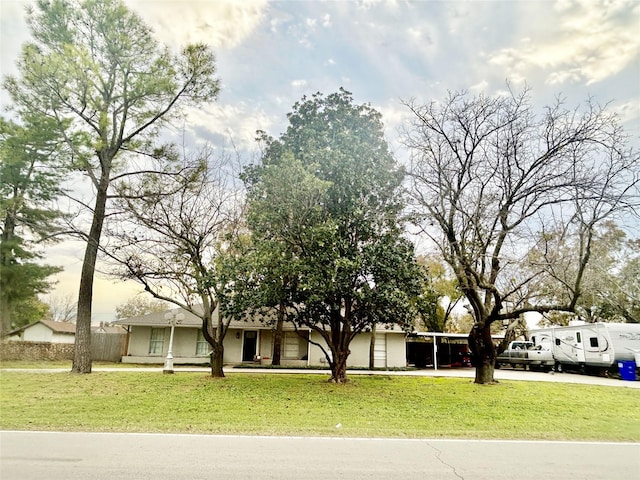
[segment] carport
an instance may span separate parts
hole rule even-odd
[[[471,366],[468,363],[469,352],[468,343],[468,334],[462,333],[428,332],[414,332],[409,335],[407,339],[407,362],[414,365],[419,368],[432,367],[437,371],[439,367],[446,366]],[[502,336],[496,335],[491,336],[498,342],[502,339]]]

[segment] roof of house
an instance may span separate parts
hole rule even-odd
[[[182,313],[183,318],[174,325],[177,327],[202,327],[202,319],[193,313],[181,308],[176,308],[170,310],[150,313],[145,315],[118,320],[112,323],[117,325],[136,326],[166,326],[171,324],[171,319]],[[232,320],[230,324],[230,328],[271,328],[263,321],[268,315],[257,315],[246,320]],[[212,322],[215,326],[218,321],[218,309],[213,312]],[[198,313],[202,312],[202,306],[198,305],[193,308]]]
[[[38,324],[42,324],[57,334],[75,335],[76,329],[75,323],[69,322],[61,322],[48,319],[43,319],[21,327],[12,331],[7,334],[9,336],[17,334],[22,332],[29,328]],[[94,332],[102,332],[112,334],[117,334],[126,333],[122,326],[118,325],[114,326],[101,324],[100,326],[92,325],[91,330]]]
[[[58,322],[51,320],[41,320],[40,322],[52,330],[57,333],[66,334],[75,334],[76,328],[76,324],[69,322]]]
[[[62,334],[68,334],[75,335],[75,324],[68,322],[58,322],[51,320],[39,320],[10,332],[8,335],[13,335],[21,332],[25,330],[38,324],[42,324],[51,330],[55,333]]]
[[[168,315],[175,315],[182,314],[184,318],[180,322],[176,322],[175,327],[201,328],[202,324],[202,319],[194,314],[181,308],[176,308],[167,311],[155,312],[146,315],[117,320],[112,324],[127,326],[145,326],[154,327],[167,326],[171,324],[171,317],[167,318]],[[273,322],[269,322],[270,317],[274,320],[275,309],[267,309],[265,308],[263,312],[245,316],[243,320],[232,320],[229,325],[229,328],[247,329],[273,329]],[[382,325],[378,327],[378,332],[393,332],[404,333],[400,327],[396,325]],[[212,324],[217,325],[218,321],[218,309],[213,312]],[[294,325],[290,322],[284,322],[284,330],[294,330]],[[202,307],[199,305],[193,308],[197,311],[202,311]]]

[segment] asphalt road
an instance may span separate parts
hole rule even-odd
[[[0,479],[5,480],[104,480],[127,479],[141,480],[188,479],[276,479],[280,480],[321,479],[445,479],[491,480],[616,479],[640,479],[640,444],[628,443],[541,442],[505,441],[368,439],[301,437],[273,437],[83,433],[31,432],[0,432]]]

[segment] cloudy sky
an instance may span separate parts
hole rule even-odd
[[[413,1],[391,0],[332,1],[196,0],[125,0],[151,26],[160,41],[175,49],[189,42],[207,42],[215,48],[222,91],[216,103],[189,114],[188,133],[192,141],[222,145],[231,141],[250,153],[257,128],[277,137],[286,127],[286,114],[300,97],[316,92],[331,93],[342,86],[353,93],[357,102],[369,102],[383,114],[389,142],[402,155],[396,133],[407,114],[400,101],[412,99],[427,101],[442,99],[449,89],[496,94],[505,89],[507,79],[516,89],[526,84],[532,88],[534,101],[541,106],[561,94],[572,107],[590,96],[600,103],[611,102],[611,108],[618,112],[635,146],[640,143],[640,27],[640,0],[592,1]],[[14,63],[29,32],[24,21],[24,1],[0,0],[0,64],[2,76],[15,72]],[[114,307],[134,290],[101,278],[96,285],[95,321],[113,319]],[[76,293],[82,247],[59,247],[51,256],[67,255],[56,294]],[[8,97],[2,92],[0,99],[4,107]]]

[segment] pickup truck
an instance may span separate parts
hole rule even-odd
[[[535,346],[533,342],[527,341],[512,341],[504,352],[497,356],[495,364],[496,368],[507,365],[515,366],[522,365],[525,370],[528,366],[531,369],[544,369],[551,370],[555,364],[552,352],[548,350],[544,350],[539,346]]]

